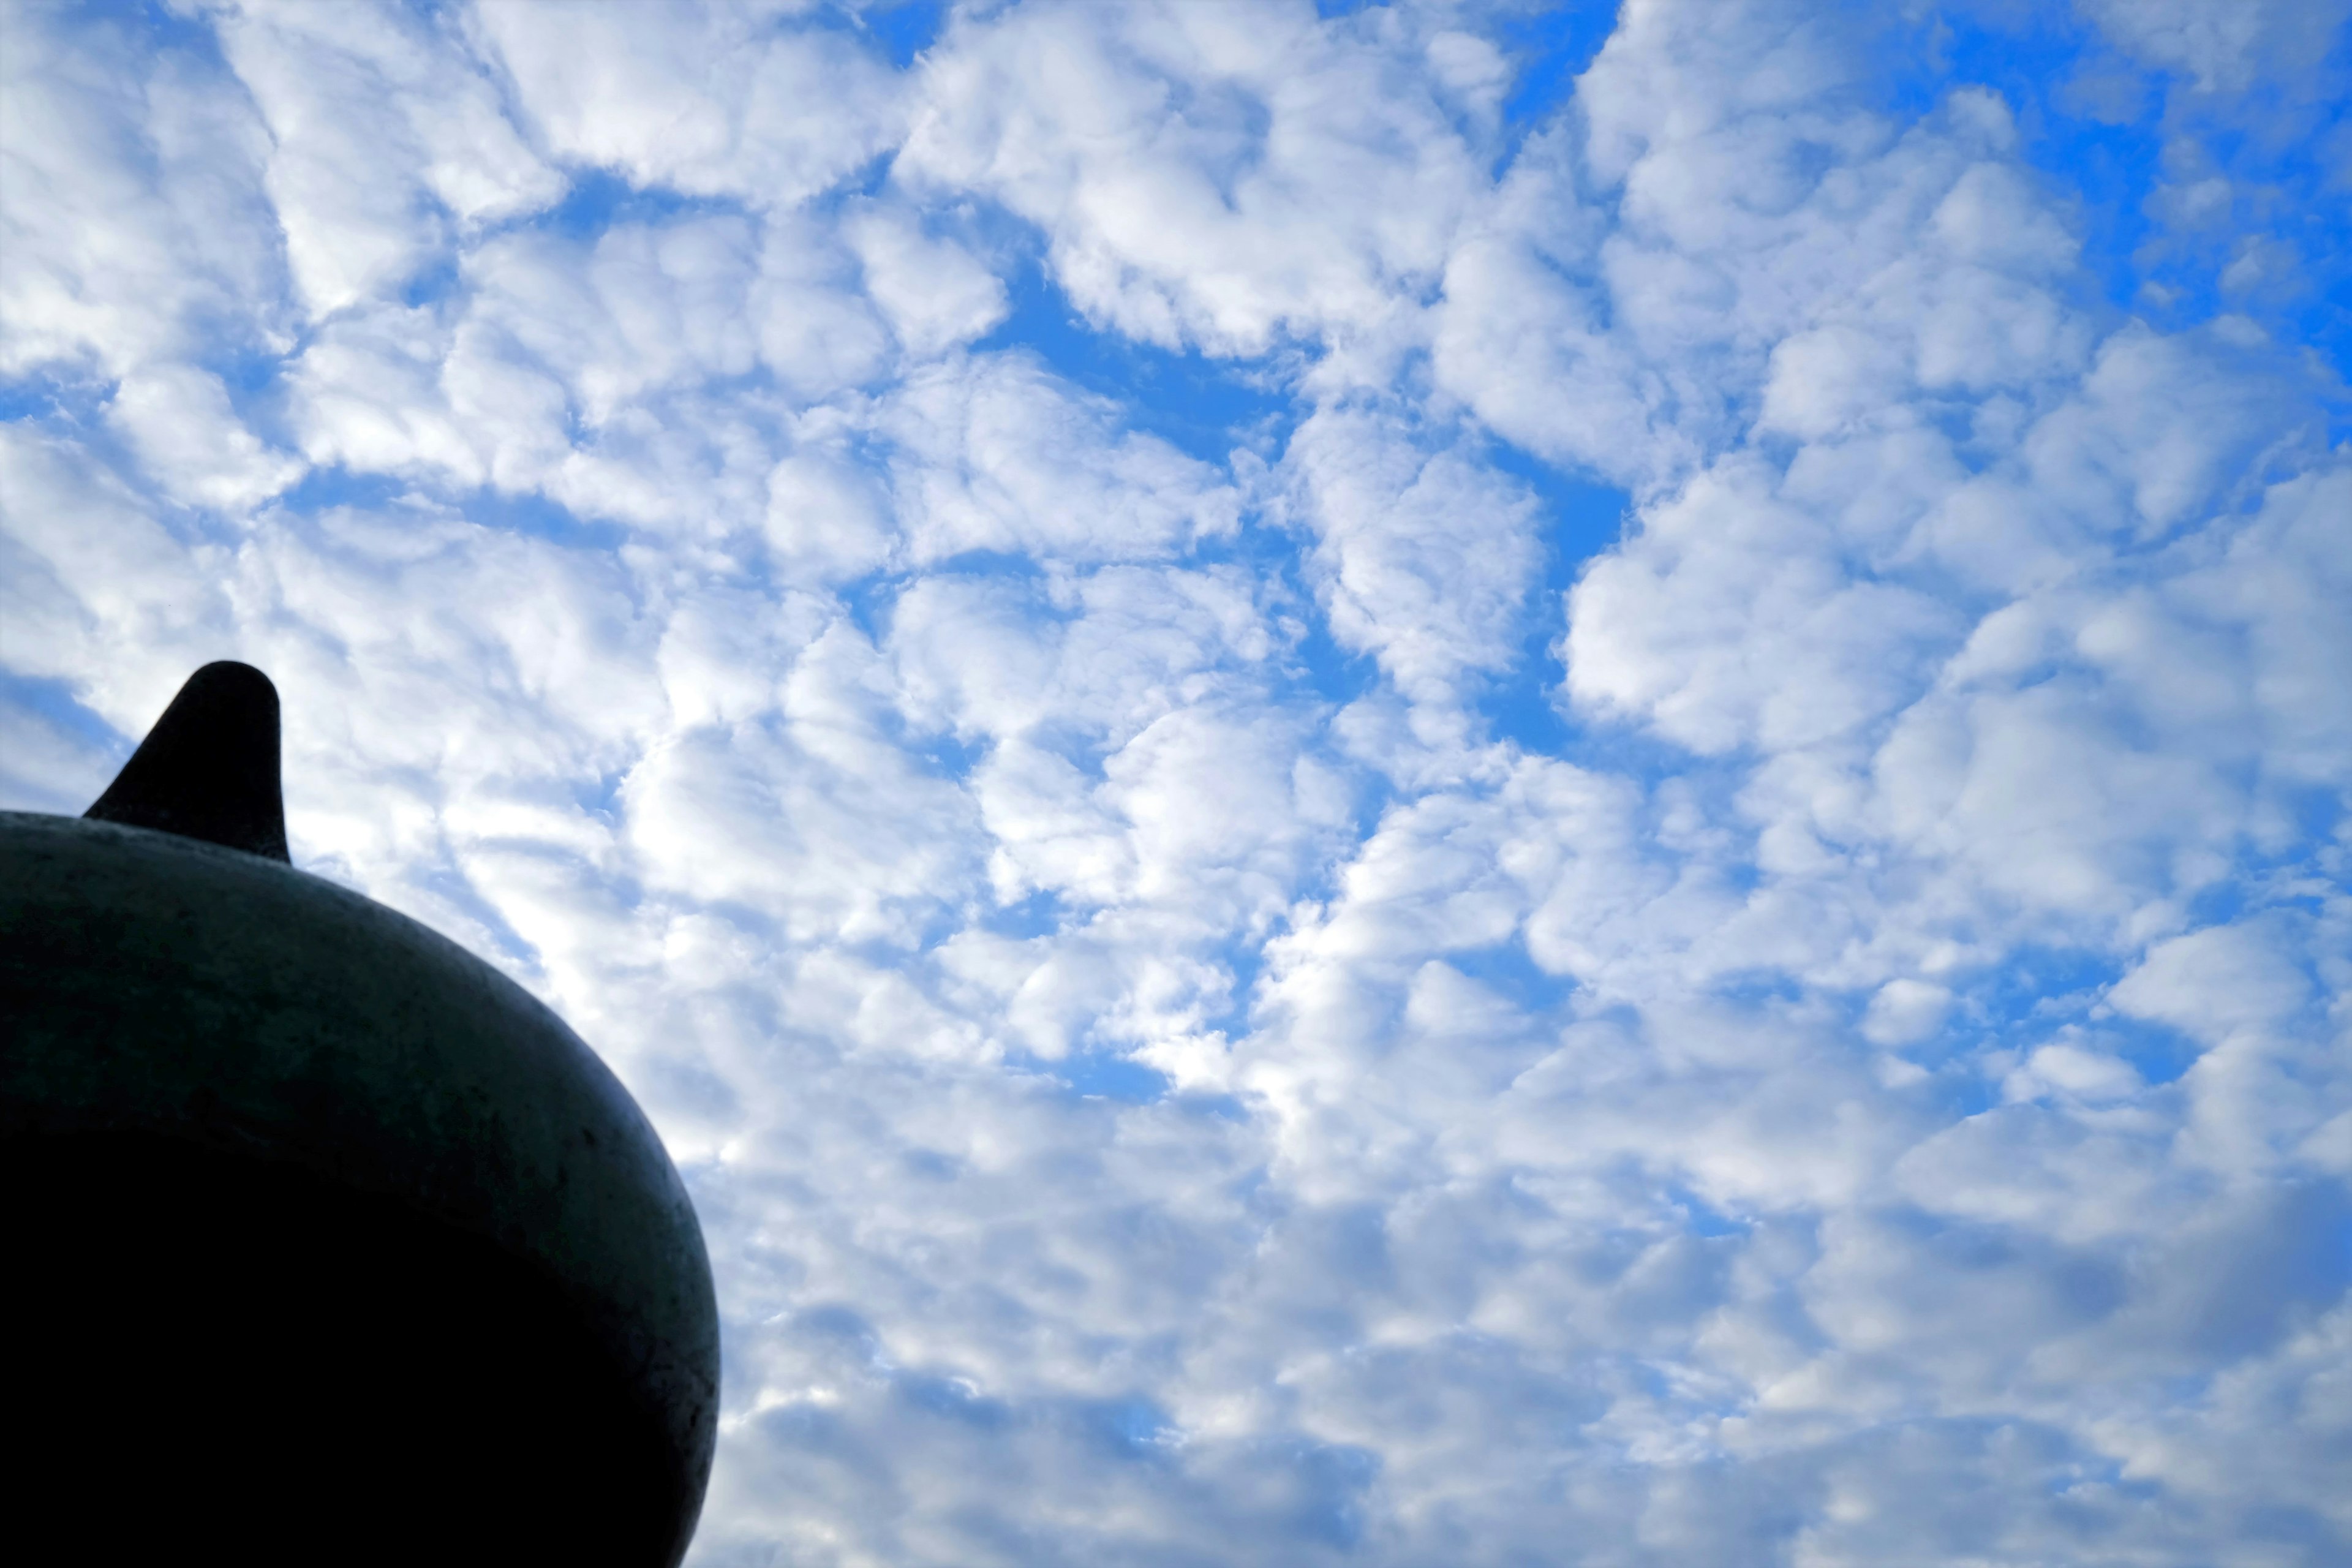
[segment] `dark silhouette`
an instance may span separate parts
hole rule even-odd
[[[279,709],[276,689],[262,672],[240,662],[220,661],[203,666],[186,682],[111,784],[84,814],[87,817],[177,834],[290,863],[285,831],[279,774]]]
[[[617,1081],[559,1019],[499,973],[411,920],[285,863],[275,689],[247,666],[199,670],[86,819],[0,813],[0,1189],[6,1201],[5,1301],[11,1556],[22,1562],[214,1560],[242,1563],[675,1564],[692,1533],[715,1437],[719,1344],[708,1261],[688,1198],[656,1135]]]

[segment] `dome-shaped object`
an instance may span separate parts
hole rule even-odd
[[[709,1266],[688,1194],[655,1132],[611,1073],[558,1017],[496,971],[415,921],[288,864],[278,784],[277,694],[257,670],[218,663],[199,670],[86,819],[0,813],[0,1182],[8,1196],[7,1409],[16,1508],[7,1539],[54,1542],[29,1561],[612,1564],[665,1568],[681,1558],[698,1511],[715,1435],[719,1349]]]

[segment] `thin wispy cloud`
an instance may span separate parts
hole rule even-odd
[[[1669,0],[1549,10],[1477,5],[172,4],[9,8],[0,101],[0,804],[79,811],[190,668],[233,656],[283,690],[293,858],[428,921],[534,987],[606,1056],[662,1130],[709,1236],[729,1357],[719,1458],[693,1563],[751,1564],[2332,1563],[2352,1552],[2352,453],[2347,452],[2352,65],[2343,0],[2082,0],[2074,8]]]

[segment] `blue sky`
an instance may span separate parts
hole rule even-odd
[[[729,1384],[698,1564],[2314,1563],[2352,1553],[2352,1308],[2350,459],[2352,50],[2342,1],[1522,5],[206,5],[11,8],[0,121],[0,805],[79,811],[197,663],[245,658],[281,686],[294,858],[449,931],[550,1000],[605,1055],[657,1122],[698,1196],[723,1301]]]

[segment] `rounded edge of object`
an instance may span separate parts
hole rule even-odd
[[[284,820],[280,767],[281,704],[275,685],[262,670],[237,660],[215,660],[190,674],[104,792],[84,813],[84,817],[167,832],[291,864]]]
[[[0,1134],[139,1131],[300,1164],[331,1179],[407,1205],[544,1267],[591,1314],[611,1354],[657,1406],[678,1458],[684,1512],[672,1562],[692,1538],[715,1445],[719,1360],[715,1294],[700,1226],[683,1183],[649,1121],[603,1061],[560,1018],[504,974],[432,930],[358,893],[244,850],[104,820],[0,812],[0,1005],[11,1017],[10,1046],[0,1057]]]

